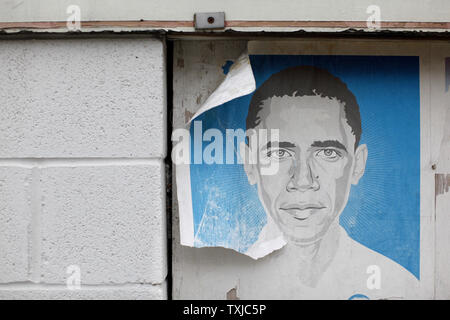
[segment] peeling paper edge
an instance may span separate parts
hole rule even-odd
[[[207,99],[199,109],[186,124],[185,128],[190,130],[190,125],[193,120],[205,112],[232,100],[244,96],[253,92],[256,88],[256,84],[249,57],[248,51],[244,51],[233,64],[225,78],[222,82]],[[195,247],[194,227],[191,184],[190,175],[190,164],[180,164],[176,166],[176,175],[177,195],[179,206],[180,241],[183,246]],[[259,236],[257,241],[245,252],[239,252],[256,260],[282,248],[287,243],[282,235],[264,241],[260,238],[266,235],[267,229],[270,224],[270,217],[266,214],[268,219]],[[182,144],[178,144],[173,147],[173,152],[177,152],[177,148]],[[226,248],[238,252],[236,249]],[[219,247],[217,246],[204,246],[207,247]],[[189,151],[191,150],[189,140]],[[189,160],[191,155],[189,153]]]
[[[187,124],[188,125],[196,118],[207,111],[234,99],[251,93],[256,89],[256,84],[250,62],[249,56],[247,50],[238,57],[238,58],[231,66],[225,78],[222,82],[207,99],[200,108],[189,121]]]
[[[244,254],[250,257],[255,260],[262,258],[271,253],[284,247],[287,243],[283,236],[278,236],[277,238],[266,241],[263,242],[256,246],[251,246]]]
[[[176,176],[177,194],[179,213],[180,237],[180,241],[182,245],[193,247],[194,245],[194,227],[193,212],[191,187],[190,174],[190,164],[181,164],[176,166]],[[187,188],[182,188],[179,186],[190,186]]]

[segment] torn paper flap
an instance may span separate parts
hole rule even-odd
[[[255,90],[256,85],[248,53],[244,52],[232,65],[224,80],[208,98],[187,124],[188,134],[182,139],[174,138],[179,141],[175,146],[172,153],[173,158],[184,154],[184,161],[176,162],[177,193],[179,205],[181,245],[195,247],[215,247],[219,246],[232,249],[256,259],[263,257],[270,253],[283,247],[286,243],[281,233],[266,215],[258,200],[257,192],[242,174],[244,165],[237,163],[241,158],[238,144],[245,141],[238,141],[233,148],[234,157],[236,161],[219,165],[209,163],[208,159],[203,159],[203,154],[206,149],[203,142],[204,136],[213,131],[225,137],[214,139],[226,141],[227,130],[236,130],[232,126],[224,128],[219,116],[210,112],[217,107],[223,107],[226,103],[249,94]],[[239,108],[240,114],[235,114],[231,111],[236,118],[236,122],[244,123],[248,106]],[[230,192],[242,194],[227,206],[224,200]],[[239,177],[241,188],[231,181],[220,186],[220,182],[230,179],[237,181]],[[205,179],[212,183],[204,184]],[[200,161],[196,158],[200,153]],[[209,125],[212,121],[216,125]],[[245,194],[251,191],[251,195]],[[234,107],[232,103],[230,108]]]
[[[236,98],[249,94],[255,90],[255,81],[252,70],[248,54],[245,51],[233,64],[230,69],[224,80],[212,94],[207,99],[204,103],[194,115],[189,122],[189,123],[203,113],[215,107],[223,104]]]

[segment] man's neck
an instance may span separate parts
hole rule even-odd
[[[302,256],[306,258],[310,258],[323,253],[321,252],[326,251],[332,247],[339,241],[340,233],[340,228],[337,220],[330,225],[330,226],[324,236],[316,240],[309,242],[292,240],[288,240],[286,247],[290,249],[288,251],[292,253],[297,256]]]
[[[309,243],[302,243],[293,241],[289,241],[284,249],[284,256],[298,266],[298,274],[304,283],[310,286],[314,286],[320,278],[334,258],[338,248],[339,247],[340,229],[338,221],[334,221],[323,237],[317,241]]]

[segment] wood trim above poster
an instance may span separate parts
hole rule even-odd
[[[281,31],[298,31],[302,30],[315,31],[341,31],[341,29],[358,29],[366,32],[393,31],[424,31],[445,32],[450,30],[450,22],[417,22],[391,21],[381,22],[381,29],[373,31],[368,28],[366,21],[259,21],[231,20],[225,22],[225,29],[220,31],[228,30],[243,31]],[[157,29],[161,29],[194,32],[194,22],[187,20],[183,21],[179,20],[168,21],[158,20],[143,20],[135,21],[131,20],[129,21],[82,21],[80,26],[87,31],[101,31],[113,29],[124,29],[151,31]],[[11,30],[50,31],[67,32],[67,21],[38,21],[34,22],[0,22],[0,30],[6,31]]]

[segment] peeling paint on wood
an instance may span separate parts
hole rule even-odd
[[[232,288],[232,289],[228,291],[226,295],[228,301],[229,300],[240,300],[237,295],[237,288]]]
[[[450,187],[450,174],[436,174],[435,177],[435,190],[436,196],[448,192]]]
[[[188,123],[192,117],[193,117],[195,113],[193,113],[187,110],[185,110],[185,123]]]

